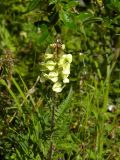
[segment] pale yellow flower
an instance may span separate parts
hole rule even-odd
[[[72,61],[72,55],[70,54],[66,54],[62,55],[62,56],[59,61],[58,65],[61,66],[62,66],[67,63],[71,63]]]
[[[70,73],[70,64],[68,63],[69,64],[64,64],[63,67],[62,73],[66,75],[69,75]]]
[[[45,65],[47,69],[51,71],[55,69],[55,67],[56,63],[52,61],[47,61]]]
[[[69,83],[69,79],[68,78],[64,78],[66,79],[63,79],[63,83]]]
[[[58,81],[58,72],[50,72],[48,76],[48,77],[51,81],[56,82]]]
[[[61,92],[63,88],[61,83],[59,82],[57,82],[53,85],[52,90],[55,92],[60,93]]]

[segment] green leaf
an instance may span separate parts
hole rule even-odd
[[[28,143],[25,141],[21,141],[23,142],[19,142],[19,144],[24,152],[24,153],[28,155],[29,151],[28,150]]]
[[[59,119],[59,117],[60,119],[68,108],[69,108],[72,96],[73,96],[73,91],[72,87],[71,87],[68,94],[67,98],[60,104],[56,114],[56,119],[57,117],[56,121],[60,120]]]
[[[75,23],[72,19],[72,18],[68,13],[63,10],[61,10],[60,14],[59,12],[60,19],[64,24],[66,26],[70,28],[75,28],[76,27]]]
[[[25,94],[24,93],[17,82],[13,77],[12,80],[12,81],[18,90],[21,96],[24,100],[25,102],[27,100]]]
[[[99,17],[90,17],[86,19],[82,22],[85,24],[93,23],[97,22],[101,22],[103,19]]]
[[[6,80],[1,79],[0,82],[2,85],[6,86],[6,87],[8,90],[11,96],[14,100],[17,105],[20,112],[22,113],[22,110],[19,99],[11,89],[7,84],[5,81]]]
[[[83,22],[91,17],[93,17],[93,14],[90,12],[83,12],[79,13],[79,15],[77,17],[77,19],[81,21],[82,22]]]
[[[40,36],[39,41],[39,43],[44,42],[47,38],[49,35],[49,33],[50,32],[46,31]]]
[[[41,0],[32,0],[29,5],[27,9],[27,12],[34,10],[39,4]]]
[[[46,25],[42,25],[41,28],[41,34],[39,40],[38,38],[39,43],[43,43],[47,38],[49,35],[48,27]]]

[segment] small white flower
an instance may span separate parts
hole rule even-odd
[[[69,79],[68,78],[64,78],[66,79],[63,79],[63,83],[69,83]]]
[[[45,60],[53,58],[53,54],[46,53],[45,56]]]
[[[61,83],[59,82],[57,82],[53,85],[52,90],[58,93],[62,91],[63,88]]]
[[[56,63],[52,61],[47,61],[45,65],[47,69],[51,71],[55,69],[55,67]]]
[[[58,72],[50,72],[48,76],[48,77],[51,81],[56,82],[58,81]]]

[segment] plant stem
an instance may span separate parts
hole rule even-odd
[[[50,147],[48,155],[48,160],[52,160],[53,146],[53,142],[52,138],[54,130],[55,124],[55,104],[53,104],[51,108],[51,140]]]

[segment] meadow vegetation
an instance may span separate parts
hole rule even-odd
[[[120,160],[120,68],[120,0],[90,0],[88,1],[76,0],[2,0],[0,2],[0,159],[3,160]]]

